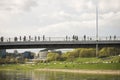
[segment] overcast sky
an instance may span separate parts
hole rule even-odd
[[[115,35],[120,36],[120,0],[0,0],[0,36],[8,36],[33,35],[37,35],[56,36],[63,36],[68,35],[70,36],[74,34],[77,35],[82,36],[85,34],[91,36],[95,36],[96,29],[95,28],[96,11],[95,4],[96,6],[96,1],[98,1],[99,13],[99,35],[104,36]]]

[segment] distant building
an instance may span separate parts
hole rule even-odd
[[[60,51],[54,50],[50,50],[47,52],[55,53],[62,54],[62,52]]]
[[[32,59],[34,58],[34,53],[33,53],[29,51],[24,51],[26,52],[22,53],[23,58]]]
[[[6,58],[6,49],[2,49],[1,51],[0,49],[0,58]]]
[[[44,50],[40,50],[42,51],[39,51],[38,56],[37,58],[41,60],[46,60],[48,52],[49,51]]]
[[[51,52],[52,53],[56,53],[61,54],[62,52],[61,51],[51,50],[43,49],[45,50],[40,50],[36,58],[40,60],[46,60],[47,58],[47,54]]]

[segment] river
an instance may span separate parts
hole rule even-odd
[[[40,71],[18,71],[20,70],[12,71],[7,71],[1,70],[0,73],[0,80],[120,80],[120,75],[100,75],[86,74],[75,73],[61,72],[54,72]]]

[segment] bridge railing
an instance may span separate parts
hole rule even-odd
[[[39,37],[25,37],[27,38],[21,37],[22,38],[18,37],[14,37],[6,38],[6,37],[2,39],[0,37],[0,42],[25,42],[25,41],[27,42],[30,41],[28,42],[32,41],[30,42],[37,41],[95,41],[96,39],[96,37],[94,36],[78,37],[73,37],[75,38],[71,37],[67,37],[69,36],[63,37],[41,37],[37,36]],[[120,40],[120,36],[115,37],[111,37],[107,36],[109,37],[101,36],[97,39],[100,41],[100,40],[104,40],[108,41],[109,40],[114,40],[112,41],[116,40]]]

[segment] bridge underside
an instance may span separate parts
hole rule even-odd
[[[41,41],[37,42],[5,42],[1,43],[0,41],[0,49],[20,49],[35,48],[48,48],[55,49],[70,48],[95,48],[97,43],[99,47],[99,48],[106,47],[115,47],[120,48],[120,41],[97,41],[99,42],[93,41]]]

